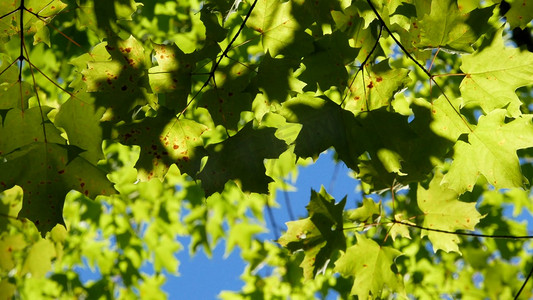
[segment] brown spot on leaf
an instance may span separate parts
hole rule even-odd
[[[384,79],[381,77],[377,77],[376,80],[378,82],[380,82]]]
[[[370,89],[374,87],[374,86],[372,81],[370,81],[370,83],[366,86]]]

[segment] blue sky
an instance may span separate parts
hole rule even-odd
[[[230,256],[224,259],[225,244],[219,243],[213,252],[212,259],[208,259],[203,253],[190,257],[187,250],[179,252],[177,257],[180,262],[179,270],[180,276],[167,276],[167,281],[164,287],[165,292],[169,295],[169,299],[215,299],[222,290],[240,291],[244,283],[239,278],[245,267],[238,251],[233,251]],[[323,184],[328,192],[338,201],[348,194],[347,207],[355,207],[355,202],[360,200],[360,193],[356,192],[357,184],[356,180],[348,176],[349,170],[343,163],[336,165],[333,159],[333,151],[329,151],[320,156],[316,162],[306,167],[300,168],[296,183],[297,191],[287,193],[293,213],[296,218],[308,216],[305,207],[309,201],[311,188],[318,191]],[[285,199],[283,193],[278,193],[277,198],[280,208],[274,208],[273,212],[276,223],[280,230],[286,230],[284,223],[291,220],[285,204]],[[268,227],[271,232],[261,235],[262,238],[273,240],[281,234],[272,232],[272,225],[266,216]],[[179,238],[180,243],[187,247],[189,242],[188,238]]]

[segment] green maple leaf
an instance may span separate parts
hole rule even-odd
[[[61,144],[66,141],[61,137],[58,129],[50,122],[46,116],[53,108],[47,107],[42,107],[42,113],[44,116],[44,125],[39,107],[34,107],[22,111],[18,109],[12,109],[8,111],[4,118],[2,118],[2,123],[0,127],[0,155],[6,155],[16,149],[35,142],[49,142]],[[46,131],[46,137],[44,134]]]
[[[77,7],[76,11],[77,15],[75,19],[77,24],[81,28],[87,28],[96,33],[102,38],[107,36],[111,32],[120,32],[119,28],[117,28],[116,21],[123,20],[132,20],[131,15],[137,10],[138,6],[144,5],[133,0],[123,0],[119,1],[87,1]]]
[[[13,59],[2,52],[0,55],[0,60],[2,63],[0,67],[1,74],[0,75],[0,110],[8,110],[12,108],[17,108],[23,110],[28,107],[28,99],[34,95],[32,86],[26,81],[19,82],[18,77],[19,69],[14,66],[9,67]]]
[[[251,111],[252,107],[252,95],[244,90],[249,86],[251,72],[251,68],[240,64],[233,64],[216,70],[213,81],[217,84],[214,88],[204,93],[198,102],[198,106],[207,109],[216,125],[222,125],[228,129],[235,130],[239,128],[238,124],[241,119],[240,114],[244,111]]]
[[[93,198],[99,195],[108,195],[114,193],[114,188],[105,176],[104,172],[83,158],[77,156],[79,148],[51,143],[34,142],[8,154],[0,164],[0,192],[17,185],[23,188],[23,205],[18,217],[29,219],[34,222],[41,233],[43,235],[57,224],[64,224],[62,215],[65,195],[72,190],[76,190],[88,197]]]
[[[0,215],[5,216],[0,219],[0,233],[8,230],[8,226],[11,222],[11,218],[16,218],[17,215],[21,208],[22,202],[22,197],[23,193],[20,187],[16,187],[4,191],[0,196]]]
[[[520,27],[523,29],[526,28],[533,18],[533,1],[529,0],[510,0],[506,3],[510,4],[510,8],[505,15],[506,20],[510,24],[511,28]]]
[[[521,102],[514,91],[518,88],[531,85],[533,78],[533,53],[522,51],[517,48],[505,47],[503,37],[502,39],[503,27],[495,33],[493,40],[490,43],[479,51],[471,55],[463,57],[461,68],[466,74],[460,86],[461,93],[466,103],[473,103],[479,105],[486,114],[495,109],[506,108],[509,115],[515,117],[521,114],[520,109]]]
[[[33,277],[40,278],[44,277],[50,270],[52,266],[52,258],[56,257],[56,250],[53,243],[47,239],[41,239],[31,246],[21,270],[21,274],[27,274]]]
[[[487,23],[492,14],[493,7],[489,7],[482,9],[476,9],[467,13],[463,12],[459,9],[456,0],[443,0],[439,1],[432,1],[430,5],[417,5],[417,21],[420,32],[420,40],[414,44],[419,48],[442,48],[454,51],[471,52],[473,51],[472,45],[484,31],[488,29]]]
[[[388,234],[389,235],[390,235],[393,240],[393,241],[399,236],[406,238],[411,239],[411,237],[409,231],[409,226],[405,224],[415,225],[417,225],[407,220],[403,219],[403,218],[402,214],[395,214],[394,218],[396,222],[392,222],[386,225],[390,227]],[[398,222],[400,223],[395,223]]]
[[[409,71],[406,69],[391,69],[387,60],[383,60],[378,64],[372,67],[370,73],[366,67],[363,72],[360,72],[354,83],[350,88],[350,93],[347,99],[344,103],[344,108],[353,112],[356,114],[362,111],[374,110],[382,107],[389,106],[394,94],[403,88],[410,80],[408,76]]]
[[[299,57],[303,54],[311,52],[313,48],[311,36],[304,31],[307,26],[312,21],[309,15],[303,15],[297,10],[293,10],[293,5],[292,1],[283,2],[276,0],[258,0],[258,1],[246,24],[250,28],[260,33],[263,49],[268,52],[274,57],[281,53],[286,54],[295,54]]]
[[[348,75],[345,65],[354,60],[357,53],[356,49],[349,46],[347,37],[342,31],[335,31],[334,33],[325,35],[315,42],[315,52],[305,56],[302,62],[305,66],[305,69],[299,77],[299,79],[307,83],[305,90],[316,90],[317,86],[322,90],[325,91],[332,87],[341,87],[346,86],[346,82]]]
[[[374,216],[381,215],[381,202],[376,203],[370,198],[363,198],[363,202],[361,206],[353,210],[349,213],[348,219],[352,221],[363,223],[374,223]]]
[[[496,189],[504,188],[523,187],[527,180],[523,177],[516,151],[522,149],[533,147],[533,126],[532,121],[533,115],[524,115],[506,122],[506,110],[493,110],[489,115],[480,117],[477,127],[468,136],[468,141],[459,140],[455,145],[452,165],[443,179],[442,184],[458,193],[462,193],[467,190],[471,191],[479,175],[483,175]]]
[[[287,146],[284,142],[278,139],[274,136],[275,128],[264,128],[254,129],[250,121],[235,135],[219,143],[210,145],[206,148],[208,155],[207,163],[197,177],[202,181],[202,186],[207,197],[216,192],[221,192],[228,180],[235,180],[239,182],[242,190],[247,192],[268,193],[268,183],[273,180],[265,174],[266,170],[264,163],[265,158],[278,158],[281,153],[286,150]]]
[[[282,103],[290,96],[288,91],[301,91],[302,89],[301,85],[304,85],[299,80],[295,78],[293,70],[298,66],[295,61],[288,58],[281,57],[279,58],[272,58],[271,53],[266,53],[262,59],[258,69],[257,84],[260,90],[263,91],[270,102],[275,101]]]
[[[132,35],[127,40],[114,40],[109,42],[105,47],[110,56],[111,60],[102,55],[100,46],[95,56],[100,60],[94,60],[87,58],[87,69],[82,71],[83,79],[87,86],[87,92],[96,92],[96,106],[103,106],[110,109],[109,118],[129,120],[132,118],[131,110],[140,105],[144,105],[148,103],[154,105],[153,95],[148,95],[146,89],[147,81],[145,68],[151,64],[150,60],[141,43],[136,40]]]
[[[333,146],[340,157],[351,169],[358,170],[362,167],[372,169],[371,176],[376,183],[375,188],[381,188],[381,185],[390,187],[394,178],[412,173],[411,179],[418,177],[423,173],[428,171],[420,169],[421,164],[427,163],[431,154],[424,151],[413,151],[426,147],[409,126],[407,117],[381,109],[360,113],[356,116],[330,100],[312,96],[308,94],[302,94],[284,103],[280,114],[290,123],[299,123],[303,126],[299,133],[295,143],[294,153],[299,157],[317,157],[321,152]],[[361,155],[367,152],[373,160],[361,159]],[[416,154],[417,158],[413,159]]]
[[[425,100],[414,100],[415,104],[427,108],[431,114],[431,120],[429,126],[430,130],[435,134],[455,143],[462,134],[468,134],[475,126],[471,124],[461,117],[457,110],[453,109],[460,107],[459,99],[452,99],[449,103],[444,96],[442,96],[430,103]],[[421,126],[428,126],[425,124]]]
[[[103,131],[100,121],[104,113],[105,109],[101,107],[99,108],[95,106],[95,100],[93,94],[84,92],[84,86],[80,84],[80,88],[76,89],[71,98],[61,105],[55,119],[55,125],[64,129],[67,134],[70,145],[74,145],[84,150],[80,155],[92,163],[95,164],[104,157],[102,149]]]
[[[118,140],[125,145],[139,145],[141,149],[140,157],[136,164],[138,171],[138,177],[142,180],[149,180],[155,178],[163,179],[171,165],[175,163],[182,173],[186,173],[193,176],[199,171],[200,165],[201,151],[196,147],[201,147],[203,143],[201,136],[207,129],[207,127],[191,120],[184,119],[184,120],[177,119],[172,113],[160,110],[159,115],[154,118],[146,118],[139,122],[119,127],[118,132]]]
[[[346,251],[335,263],[335,271],[346,277],[351,276],[355,278],[351,291],[351,295],[357,295],[359,299],[368,299],[370,295],[374,298],[380,297],[382,290],[386,287],[394,292],[405,295],[404,287],[402,277],[391,270],[395,259],[403,253],[390,247],[385,247],[381,246],[374,241],[356,233],[357,243],[353,246],[349,247]]]
[[[258,224],[253,224],[246,222],[243,222],[232,225],[230,229],[229,235],[226,241],[226,247],[224,256],[227,258],[237,244],[243,251],[250,249],[254,234],[255,235],[261,233],[265,231],[264,227]]]
[[[305,158],[310,157],[317,158],[320,153],[333,146],[343,161],[350,167],[355,169],[358,155],[363,152],[360,145],[356,143],[353,137],[353,131],[360,127],[355,121],[353,114],[343,109],[338,105],[330,100],[317,97],[310,93],[302,94],[283,103],[282,109],[280,113],[290,123],[299,123],[303,125],[295,142],[295,146],[294,153],[299,157]]]
[[[338,29],[346,33],[346,34],[353,42],[353,47],[357,48],[358,50],[357,60],[362,61],[368,56],[376,41],[377,32],[373,26],[371,27],[366,24],[365,19],[360,16],[359,10],[356,4],[353,4],[342,11],[332,11],[331,14]]]
[[[419,184],[417,192],[417,200],[418,206],[424,214],[423,227],[453,232],[457,230],[473,230],[483,216],[476,210],[476,203],[469,203],[458,201],[459,194],[441,184],[442,178],[442,173],[437,172],[429,184],[428,189]],[[453,234],[424,230],[422,230],[422,237],[427,236],[432,243],[434,252],[440,249],[448,252],[452,251],[460,253],[458,246],[459,240],[458,236]]]
[[[21,233],[17,233],[13,234],[2,234],[0,241],[0,267],[4,270],[11,270],[15,268],[17,259],[16,254],[27,246],[27,244],[25,240],[25,236]]]
[[[322,187],[320,192],[311,191],[311,199],[307,208],[310,217],[300,220],[287,222],[287,232],[283,234],[277,242],[284,247],[293,253],[297,251],[304,250],[305,256],[300,266],[303,268],[305,279],[312,279],[319,273],[324,271],[333,254],[338,250],[344,250],[346,246],[345,238],[342,227],[343,223],[342,216],[346,198],[336,204],[334,199]]]
[[[46,42],[50,47],[49,35],[45,35],[48,30],[46,25],[52,18],[68,6],[59,0],[54,0],[46,2],[38,0],[29,0],[24,2],[24,7],[28,10],[40,16],[40,19],[26,11],[19,9],[17,13],[7,14],[20,7],[20,0],[14,0],[12,1],[3,1],[0,10],[0,16],[5,16],[0,21],[0,39],[5,39],[9,40],[12,36],[20,35],[20,28],[22,27],[26,36],[34,33],[34,45],[39,42]],[[20,13],[24,14],[24,23],[21,27],[20,20]]]
[[[158,63],[158,65],[149,69],[149,76],[150,86],[155,93],[166,93],[165,103],[160,103],[169,108],[178,108],[182,109],[186,106],[187,98],[191,89],[191,74],[195,67],[195,62],[193,54],[185,54],[179,47],[174,44],[170,45],[161,45],[153,43],[154,56]]]

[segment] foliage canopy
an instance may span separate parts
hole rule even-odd
[[[526,225],[515,218],[533,211],[530,189],[533,178],[533,93],[533,55],[510,34],[531,29],[533,1],[463,0],[308,0],[186,1],[0,0],[0,293],[3,298],[162,298],[163,270],[176,275],[179,263],[174,254],[182,248],[176,236],[191,236],[190,253],[203,249],[208,255],[219,240],[226,239],[226,254],[238,247],[248,265],[244,271],[242,291],[220,293],[222,299],[288,298],[304,299],[336,293],[342,297],[375,298],[432,298],[447,296],[467,299],[533,297],[531,246]],[[256,238],[266,227],[263,213],[277,204],[276,191],[292,190],[299,166],[311,163],[330,148],[339,162],[349,167],[363,199],[352,209],[347,204],[355,195],[336,200],[324,189],[311,192],[307,217],[287,222],[287,229],[276,242]],[[99,269],[100,279],[83,283],[74,269],[85,261]],[[145,261],[151,261],[154,273],[148,275],[139,270]],[[256,271],[268,267],[268,275]]]

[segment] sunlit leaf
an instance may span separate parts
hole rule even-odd
[[[429,228],[452,232],[459,230],[474,230],[475,225],[478,224],[482,216],[476,209],[476,203],[466,203],[458,200],[459,194],[452,190],[440,184],[442,177],[442,173],[437,172],[427,188],[419,185],[417,193],[417,200],[418,206],[424,214],[424,221],[423,226]],[[434,252],[440,249],[449,252],[451,251],[460,252],[458,245],[460,241],[458,236],[453,234],[426,230],[422,230],[422,236],[427,236],[432,243]]]
[[[390,247],[385,247],[381,246],[374,241],[361,235],[357,234],[357,243],[353,246],[347,248],[345,253],[339,258],[335,264],[335,270],[345,276],[356,277],[351,290],[351,295],[356,295],[361,299],[366,299],[370,296],[373,297],[378,297],[383,289],[387,288],[392,290],[401,294],[405,294],[402,276],[392,271],[391,268],[394,264],[395,259],[403,253]]]

